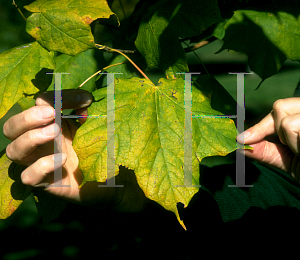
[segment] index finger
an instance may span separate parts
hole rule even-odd
[[[79,89],[66,89],[68,90],[63,90],[61,91],[62,101],[62,109],[77,109],[84,108],[90,105],[93,99],[93,97],[91,93],[87,91]],[[39,106],[48,106],[46,105],[54,106],[54,91],[49,91],[47,92],[43,92],[36,100],[36,105]]]
[[[271,112],[258,123],[248,129],[244,132],[238,136],[237,141],[241,142],[243,138],[244,143],[247,144],[252,144],[260,141],[264,139],[266,136],[274,134],[276,131],[275,123],[273,113]]]
[[[6,121],[3,127],[3,132],[4,136],[11,140],[11,141],[29,130],[48,124],[54,119],[54,111],[53,107],[47,106],[34,106],[12,117]]]

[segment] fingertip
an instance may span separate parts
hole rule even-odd
[[[242,132],[242,133],[237,136],[237,140],[240,144],[244,144],[251,135],[251,132],[247,130],[247,131]]]
[[[271,113],[268,114],[268,115],[259,122],[242,133],[237,137],[237,141],[243,144],[247,144],[256,143],[263,140],[265,137],[273,134],[276,132],[274,119]]]
[[[76,115],[85,116],[89,115],[88,114],[87,108],[79,108],[81,109],[76,109]],[[78,120],[81,125],[86,122],[87,117],[79,117]]]
[[[54,95],[53,91],[47,91],[42,93],[37,97],[35,102],[36,106],[53,106],[54,104]]]
[[[63,153],[56,153],[58,154],[54,154],[40,158],[34,163],[28,167],[23,171],[21,175],[21,179],[22,183],[28,186],[36,187],[40,187],[44,186],[45,183],[49,183],[49,178],[51,179],[52,177],[47,176],[52,173],[66,163],[67,159],[67,154]]]
[[[80,106],[80,108],[83,108],[88,106],[92,103],[93,97],[91,93],[87,91],[82,91],[78,93],[77,93],[76,97],[76,101]]]
[[[78,120],[81,125],[85,123],[86,122],[86,118],[78,118]]]
[[[57,154],[53,154],[54,168],[54,170],[60,167],[65,164],[67,159],[67,155],[64,153],[55,153]]]
[[[62,165],[64,165],[66,163],[67,159],[67,154],[66,153],[62,153]]]

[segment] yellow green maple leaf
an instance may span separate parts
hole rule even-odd
[[[22,184],[20,177],[21,172],[23,171],[25,167],[18,165],[7,158],[6,154],[3,153],[0,159],[0,219],[4,219],[10,216],[30,193],[32,189]]]
[[[0,118],[4,116],[11,107],[22,98],[29,96],[33,98],[36,93],[40,91],[33,83],[32,81],[40,70],[44,68],[53,69],[55,68],[55,63],[53,57],[53,53],[46,51],[38,42],[34,42],[28,44],[16,47],[0,54],[0,108],[1,106],[0,114]]]
[[[62,0],[58,1],[54,0],[38,0],[25,7],[24,8],[33,13],[27,20],[26,31],[31,35],[45,48],[52,51],[58,51],[70,55],[75,55],[78,53],[95,47],[94,38],[91,31],[90,24],[95,20],[99,18],[103,18],[107,19],[114,14],[109,7],[106,0]]]
[[[236,130],[234,122],[227,118],[193,118],[192,123],[193,148],[192,157],[192,187],[186,187],[184,181],[184,128],[185,118],[184,95],[184,79],[171,80],[161,79],[156,87],[150,80],[143,80],[138,77],[129,79],[115,79],[115,106],[114,139],[115,175],[119,171],[118,166],[122,165],[134,170],[139,185],[148,198],[155,201],[166,209],[175,213],[179,222],[184,226],[177,209],[177,203],[182,202],[186,207],[199,188],[199,162],[205,157],[217,155],[224,156],[236,149]],[[107,122],[106,118],[107,112],[107,88],[103,88],[94,92],[95,102],[88,108],[89,115],[103,115],[98,118],[88,118],[85,124],[78,129],[73,144],[75,150],[79,158],[79,166],[84,175],[83,185],[86,181],[94,181],[105,182],[107,177]],[[210,98],[193,85],[192,88],[192,115],[221,115],[218,111],[211,108]]]

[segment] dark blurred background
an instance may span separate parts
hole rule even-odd
[[[70,205],[60,218],[50,223],[43,223],[35,207],[34,198],[30,195],[12,216],[5,220],[0,220],[0,254],[3,260],[30,259],[50,259],[60,257],[56,259],[110,259],[126,257],[146,259],[154,257],[161,259],[192,259],[190,255],[191,248],[185,233],[172,213],[168,213],[152,202],[145,211],[139,214],[113,214],[80,206]],[[272,108],[272,104],[278,99],[292,97],[298,83],[300,75],[300,66],[298,62],[287,61],[284,66],[278,74],[264,81],[258,90],[255,90],[261,79],[255,74],[245,76],[245,97],[246,117],[245,128],[249,127],[264,117]],[[236,99],[236,75],[228,75],[228,72],[245,72],[249,70],[247,63],[247,55],[230,51],[224,51],[219,54],[214,54],[222,45],[222,41],[216,41],[196,51],[197,54],[205,65],[209,73],[213,74],[232,96]],[[0,16],[1,20],[0,33],[0,53],[14,47],[34,40],[25,31],[25,22],[10,0],[0,0]],[[5,121],[14,114],[21,112],[20,106],[15,105],[0,122],[0,151],[4,149],[9,142],[3,135],[2,128]],[[194,53],[188,53],[187,58],[191,71],[204,73],[203,69]],[[227,158],[202,160],[204,164],[211,166],[215,164],[226,162]],[[31,0],[25,0],[16,2],[27,18],[29,14],[22,6],[31,3]],[[156,81],[160,76],[153,70],[149,75]]]

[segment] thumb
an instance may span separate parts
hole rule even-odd
[[[253,148],[253,150],[245,150],[245,155],[250,158],[271,166],[273,166],[284,171],[288,172],[291,164],[292,152],[287,145],[279,144],[274,143],[264,140],[265,137],[274,134],[276,130],[274,119],[271,113],[270,113],[258,123],[241,134],[237,137],[237,141],[243,144],[243,143],[251,145]]]
[[[281,144],[277,144],[263,140],[252,144],[250,144],[253,149],[254,150],[245,150],[245,156],[267,165],[275,167],[283,171],[288,172],[290,171],[290,168],[293,156],[293,152],[290,150],[288,146]]]
[[[90,105],[93,99],[93,98],[92,94],[87,91],[79,89],[67,89],[61,91],[62,101],[62,109],[79,109],[84,108]],[[54,91],[48,91],[41,94],[40,94],[38,98],[36,100],[36,105],[39,106],[54,105]]]

